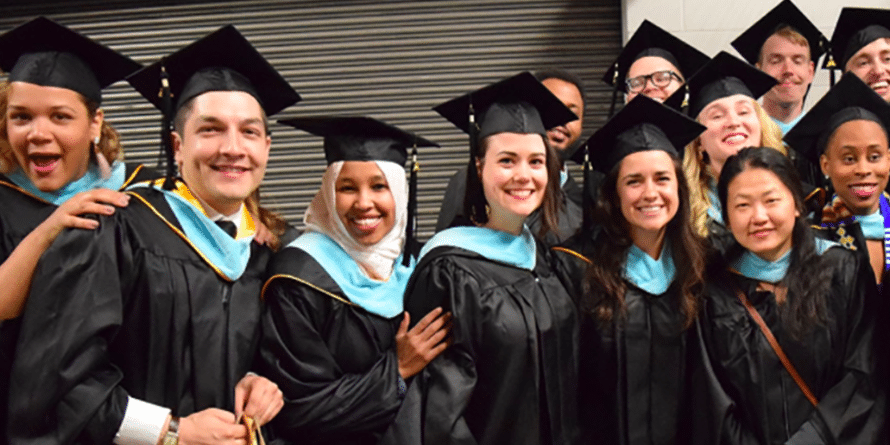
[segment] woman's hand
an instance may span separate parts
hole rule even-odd
[[[242,415],[251,417],[255,420],[258,426],[263,426],[274,418],[283,407],[283,394],[276,384],[264,377],[251,373],[241,379],[235,388],[235,414],[238,419]]]
[[[108,189],[94,189],[89,191],[78,193],[63,203],[42,223],[35,230],[41,230],[41,238],[49,245],[66,227],[96,230],[99,224],[96,220],[80,217],[84,214],[112,215],[115,211],[115,207],[127,207],[130,198],[128,194]]]
[[[409,330],[410,316],[406,311],[395,338],[397,350],[399,373],[403,379],[407,379],[417,374],[431,361],[445,350],[451,343],[450,338],[446,339],[451,329],[451,312],[443,314],[442,308],[436,308],[428,313],[418,324]]]

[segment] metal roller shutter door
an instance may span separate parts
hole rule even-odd
[[[579,74],[587,84],[588,99],[584,138],[605,121],[610,93],[598,80],[620,47],[620,3],[615,0],[561,0],[386,2],[343,1],[325,2],[257,1],[180,3],[119,1],[41,1],[0,7],[0,30],[5,30],[42,13],[147,64],[225,24],[234,24],[287,79],[305,99],[278,116],[311,115],[370,115],[418,133],[443,145],[420,153],[420,237],[430,237],[448,178],[457,167],[466,163],[466,136],[430,110],[433,105],[516,72],[559,66]],[[298,225],[302,225],[302,214],[317,189],[324,167],[321,140],[285,126],[272,124],[273,146],[268,172],[262,186],[264,203]],[[159,114],[123,81],[106,90],[103,105],[109,120],[122,135],[127,159],[156,165]]]

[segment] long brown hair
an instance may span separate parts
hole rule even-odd
[[[539,208],[542,213],[541,227],[537,236],[542,237],[558,228],[558,214],[563,202],[563,192],[560,182],[561,161],[555,149],[551,147],[546,137],[541,136],[544,144],[548,181],[543,200]],[[483,225],[488,222],[488,215],[486,209],[488,205],[478,172],[475,168],[470,168],[467,178],[464,201],[464,209],[470,220],[479,225]],[[471,167],[475,167],[477,162],[482,162],[489,145],[491,136],[479,140],[479,154],[477,158],[471,158]],[[477,172],[477,177],[472,175],[473,171]]]
[[[627,309],[625,297],[627,285],[623,275],[623,267],[632,242],[630,235],[629,224],[621,211],[620,201],[617,190],[617,182],[620,166],[618,162],[601,183],[601,191],[598,195],[594,214],[601,231],[594,245],[594,250],[585,274],[583,286],[582,308],[596,317],[604,328],[623,322]],[[673,262],[677,267],[676,280],[680,287],[680,309],[684,318],[683,329],[690,328],[700,308],[699,297],[703,284],[706,264],[704,242],[692,226],[690,216],[689,189],[678,158],[671,156],[677,180],[679,201],[677,213],[668,223],[666,229],[666,241],[670,243]]]
[[[11,82],[3,81],[0,85],[0,172],[8,173],[16,169],[18,165],[8,138],[7,127],[7,110],[9,102],[9,95],[13,86]],[[122,148],[118,132],[107,122],[104,118],[101,127],[101,135],[97,150],[110,163],[123,158]],[[100,107],[99,103],[88,99],[79,93],[77,93],[80,100],[85,106],[89,118],[94,118]],[[90,153],[95,153],[96,147],[91,144]]]

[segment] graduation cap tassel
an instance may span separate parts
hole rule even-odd
[[[469,184],[479,185],[478,171],[476,167],[476,158],[478,155],[478,140],[479,129],[476,123],[474,107],[471,100],[469,105],[468,128],[470,151],[471,155],[469,160],[468,169],[468,185],[467,190],[474,190],[482,187],[470,187]],[[473,202],[467,203],[464,198],[465,213],[474,223],[478,210],[484,211],[484,209],[477,209],[478,206]]]
[[[409,181],[408,219],[406,230],[406,247],[403,256],[403,266],[410,266],[411,258],[416,249],[417,209],[417,173],[419,170],[419,165],[417,161],[417,145],[415,143],[412,149],[411,158],[411,165]]]
[[[165,153],[167,162],[165,180],[162,187],[167,190],[171,190],[175,188],[174,171],[174,157],[172,143],[172,115],[173,111],[172,100],[169,81],[169,77],[164,65],[162,63],[160,76],[161,82],[161,89],[160,93],[161,99],[162,116],[161,125],[161,146]]]
[[[836,70],[837,65],[833,57],[831,51],[828,54],[828,60],[825,67],[829,69],[830,83],[830,87],[834,87],[836,83],[835,68]]]

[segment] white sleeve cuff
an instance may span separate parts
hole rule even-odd
[[[129,396],[124,418],[114,440],[116,445],[156,445],[159,441],[170,412],[168,408],[158,406]]]

